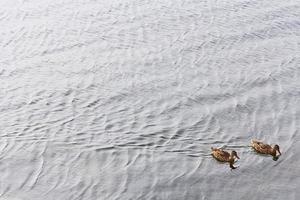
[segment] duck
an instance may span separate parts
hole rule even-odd
[[[277,160],[280,155],[281,157],[281,153],[280,150],[279,145],[275,144],[273,147],[268,144],[263,143],[263,142],[252,139],[251,142],[251,147],[257,152],[263,154],[267,154],[273,156],[273,160]],[[278,151],[278,156],[277,154]]]
[[[235,158],[240,159],[237,154],[237,152],[233,150],[231,153],[231,154],[228,152],[219,148],[212,148],[214,147],[211,148],[212,151],[211,155],[217,160],[221,162],[228,162],[230,166],[231,169],[235,169],[238,167],[234,167]]]

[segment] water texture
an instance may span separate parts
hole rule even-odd
[[[0,126],[0,200],[90,200],[169,199],[173,200],[194,199],[200,200],[281,199],[300,200],[300,132],[300,0],[294,0],[141,0],[54,0],[0,0]],[[248,146],[252,138],[260,139],[272,144],[279,144],[283,154],[276,163],[269,157],[256,155]],[[227,164],[217,163],[210,155],[210,147],[222,147],[237,151],[241,158],[236,164],[239,168],[231,171]]]

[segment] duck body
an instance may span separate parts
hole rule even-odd
[[[239,159],[239,157],[238,157],[236,152],[234,151],[232,151],[231,155],[230,153],[224,150],[216,148],[211,148],[212,152],[213,153],[211,153],[213,157],[217,160],[221,162],[227,162],[229,163],[231,168],[233,169],[237,168],[233,166],[234,160],[235,162],[235,157]]]
[[[230,160],[230,153],[221,149],[213,148],[212,149],[212,156],[217,160],[221,162],[229,162]]]
[[[251,147],[258,153],[271,155],[275,158],[281,155],[281,153],[279,149],[279,146],[278,145],[274,145],[274,147],[273,147],[268,144],[266,144],[262,142],[255,140],[251,140]],[[278,156],[277,155],[277,150],[279,154]]]

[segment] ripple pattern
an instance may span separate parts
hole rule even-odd
[[[300,50],[300,1],[242,0],[173,0],[154,1],[146,0],[115,0],[111,1],[77,0],[38,1],[34,0],[2,0],[0,4],[0,137],[0,200],[18,200],[63,199],[68,200],[149,199],[206,199],[300,199],[298,187],[300,180],[298,169],[300,162],[297,156],[300,152],[299,122],[300,118]],[[252,137],[280,144],[284,156],[277,161],[255,155],[248,145]],[[211,146],[237,150],[241,158],[239,170],[230,171],[227,166],[216,163],[210,156]]]

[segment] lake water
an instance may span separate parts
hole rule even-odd
[[[105,1],[87,0],[1,0],[0,5],[0,135],[0,200],[97,200],[162,199],[179,200],[190,199],[201,200],[281,199],[300,200],[300,47],[300,0],[256,0],[119,0]],[[249,148],[251,138],[259,139],[271,144],[279,144],[282,154],[278,161],[273,161],[271,157],[258,155]],[[241,159],[235,164],[239,168],[231,171],[228,165],[219,163],[210,156],[210,147],[223,147],[229,150],[236,150]]]

